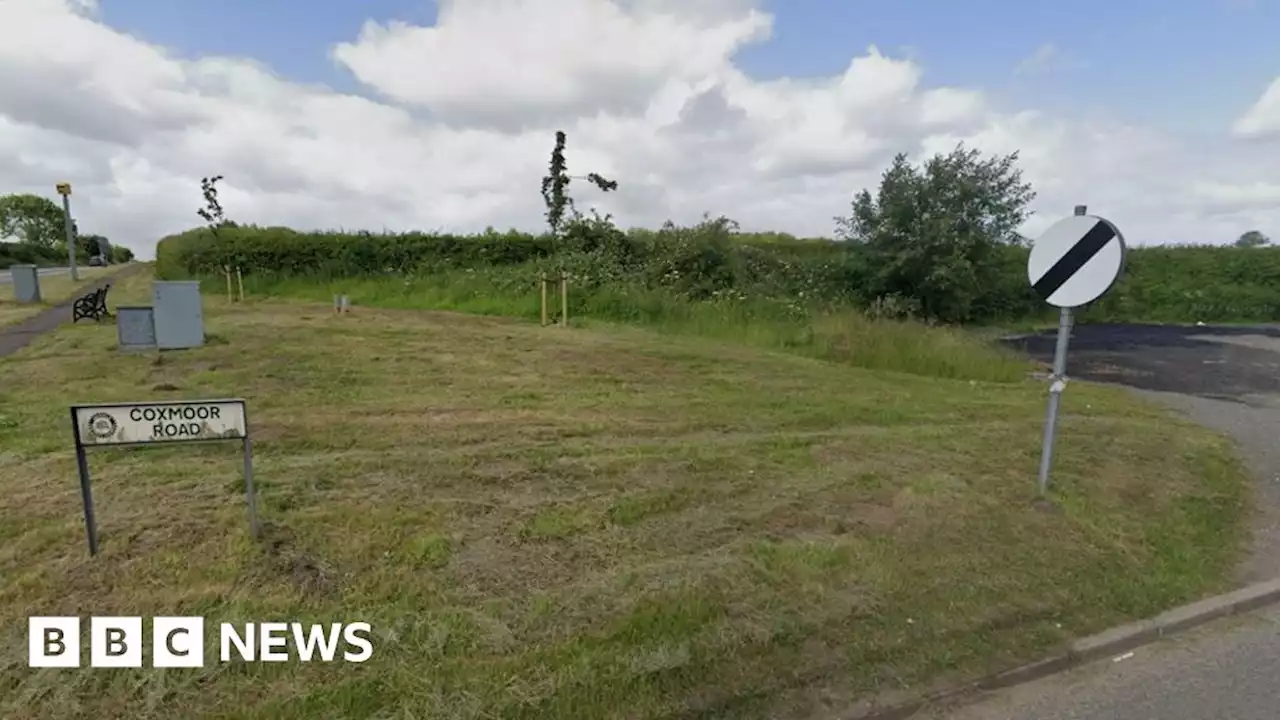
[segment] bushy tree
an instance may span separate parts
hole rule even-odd
[[[108,240],[100,235],[93,234],[79,235],[77,239],[79,251],[86,255],[91,257],[101,253],[101,248],[99,240]]]
[[[46,249],[52,249],[65,241],[64,211],[56,204],[47,198],[32,194],[12,194],[0,197],[0,237],[15,237],[21,241]]]
[[[1242,234],[1235,242],[1235,246],[1244,248],[1265,246],[1271,241],[1266,235],[1257,230],[1251,230]]]
[[[995,286],[1004,267],[1005,247],[1023,242],[1016,231],[1029,215],[1027,206],[1036,195],[1017,167],[1017,153],[987,158],[961,144],[948,154],[937,154],[918,167],[911,164],[905,154],[899,154],[884,174],[875,197],[866,188],[854,197],[851,217],[836,218],[838,235],[847,241],[861,244],[869,271],[864,297],[869,301],[886,297],[906,299],[928,318],[949,322],[972,320],[976,305],[986,289]]]

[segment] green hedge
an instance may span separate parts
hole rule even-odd
[[[1231,246],[1138,247],[1129,251],[1124,274],[1112,291],[1088,308],[1084,315],[1086,319],[1098,321],[1141,320],[1155,322],[1266,322],[1280,320],[1280,247],[1239,248]]]
[[[580,286],[599,286],[625,281],[672,289],[691,300],[707,299],[734,289],[767,296],[801,296],[817,300],[844,301],[857,285],[861,266],[850,248],[827,241],[798,240],[787,236],[743,239],[711,223],[692,228],[666,228],[660,231],[622,231],[604,222],[589,222],[571,227],[566,237],[494,231],[472,236],[415,233],[389,234],[324,232],[300,233],[286,228],[243,226],[223,228],[216,235],[204,228],[165,238],[157,245],[157,274],[169,279],[216,275],[224,265],[237,265],[247,273],[279,278],[299,276],[326,278],[424,274],[452,269],[490,270],[503,267],[530,266],[530,282],[539,270],[570,270]]]
[[[493,232],[471,237],[417,233],[389,234],[324,232],[304,233],[281,227],[240,226],[220,229],[216,237],[207,229],[193,230],[161,240],[157,247],[157,272],[166,277],[184,277],[217,272],[220,267],[229,264],[240,266],[246,271],[280,274],[317,274],[336,277],[425,271],[434,266],[468,266],[516,264],[551,255],[554,249],[548,238],[515,232],[501,233]]]
[[[872,269],[859,246],[825,240],[803,240],[780,234],[739,234],[723,223],[711,220],[694,227],[622,231],[606,222],[588,222],[573,226],[565,237],[493,231],[471,236],[417,233],[389,234],[326,232],[300,233],[287,228],[243,226],[222,228],[216,237],[206,228],[164,238],[157,247],[157,273],[165,279],[216,275],[224,264],[239,265],[247,274],[278,278],[301,277],[330,278],[423,275],[457,269],[533,278],[538,271],[568,269],[582,288],[637,284],[668,290],[687,300],[709,300],[731,294],[794,299],[808,305],[840,306],[881,304],[859,292]],[[1280,247],[1242,248],[1214,246],[1130,248],[1124,275],[1108,295],[1081,312],[1082,321],[1233,322],[1280,320]],[[1031,294],[1026,275],[1027,248],[1003,246],[992,261],[999,265],[992,282],[973,305],[974,321],[1046,320],[1056,314]]]

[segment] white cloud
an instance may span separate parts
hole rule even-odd
[[[1280,136],[1280,76],[1270,84],[1255,104],[1235,122],[1232,129],[1237,136],[1248,139]]]
[[[1280,235],[1280,205],[1265,191],[1280,150],[1221,137],[1207,144],[1112,120],[1062,117],[997,107],[979,88],[926,87],[921,65],[868,48],[832,77],[756,80],[736,66],[733,54],[752,42],[766,42],[772,19],[749,0],[555,0],[565,15],[562,26],[542,25],[548,0],[443,0],[436,28],[366,25],[332,51],[380,100],[294,83],[244,59],[213,57],[186,60],[100,24],[87,0],[0,0],[0,192],[51,192],[54,182],[71,181],[79,224],[149,256],[158,236],[198,224],[199,177],[224,174],[223,204],[233,220],[293,226],[472,231],[488,226],[538,229],[543,219],[538,187],[556,129],[569,133],[569,167],[575,175],[595,171],[620,182],[619,191],[605,196],[576,182],[578,205],[595,205],[629,226],[696,220],[704,211],[729,214],[748,228],[828,235],[854,192],[875,182],[894,153],[946,151],[962,140],[987,151],[1021,151],[1024,170],[1040,192],[1029,233],[1081,202],[1118,223],[1131,242],[1231,240],[1249,228]],[[1246,117],[1274,117],[1265,98]]]
[[[1015,74],[1022,75],[1042,74],[1047,72],[1074,69],[1084,66],[1081,62],[1065,52],[1053,42],[1048,42],[1039,46],[1028,56],[1019,62],[1015,69]]]
[[[353,72],[358,79],[395,101],[425,106],[442,120],[507,128],[559,120],[599,112],[642,110],[651,95],[669,81],[695,81],[725,70],[733,53],[746,43],[769,36],[771,17],[753,9],[734,15],[676,14],[674,3],[665,8],[651,3],[626,5],[595,0],[442,0],[436,27],[424,28],[397,22],[384,25],[366,21],[357,41],[336,45],[333,58]]]

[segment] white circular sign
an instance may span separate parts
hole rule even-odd
[[[1089,303],[1107,292],[1116,280],[1124,263],[1125,247],[1123,238],[1116,226],[1104,219],[1089,214],[1066,217],[1054,224],[1035,241],[1028,260],[1028,278],[1032,287],[1038,295],[1051,305],[1062,308],[1073,308]]]

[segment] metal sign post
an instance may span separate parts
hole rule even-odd
[[[1125,251],[1124,241],[1118,229],[1106,219],[1086,215],[1087,206],[1077,205],[1073,215],[1052,225],[1034,244],[1028,262],[1028,277],[1035,292],[1050,304],[1060,308],[1060,318],[1049,392],[1049,401],[1043,439],[1037,486],[1041,498],[1047,493],[1061,395],[1067,385],[1066,358],[1073,320],[1072,309],[1087,304],[1104,294],[1111,288],[1123,267]]]
[[[86,449],[90,447],[151,445],[178,442],[197,442],[238,440],[242,443],[246,497],[251,534],[256,540],[261,534],[257,513],[256,494],[253,477],[252,450],[245,400],[239,399],[73,405],[70,409],[90,556],[97,556],[99,545]]]
[[[71,187],[69,183],[57,183],[56,188],[57,192],[62,196],[64,213],[64,227],[69,257],[69,265],[70,275],[73,281],[79,281],[79,277],[76,260],[76,247],[74,227],[69,205],[69,198],[71,194]]]

